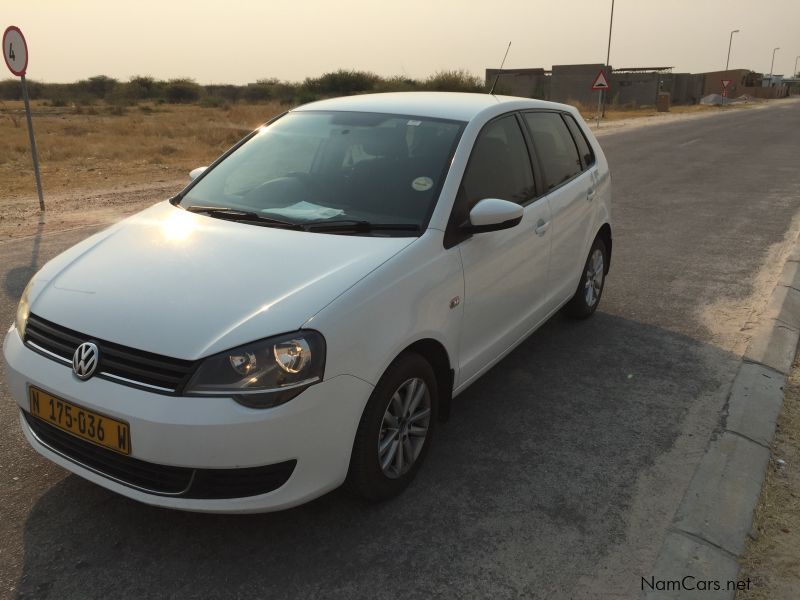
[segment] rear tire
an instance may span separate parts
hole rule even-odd
[[[590,317],[598,307],[604,287],[608,255],[606,245],[601,237],[597,237],[592,246],[581,274],[581,278],[574,296],[564,307],[564,312],[569,316],[574,318],[583,319]]]
[[[397,358],[383,375],[373,391],[362,415],[356,435],[346,483],[350,490],[363,498],[373,501],[382,501],[396,496],[412,481],[420,467],[430,446],[438,409],[438,400],[436,380],[432,366],[421,356],[414,353],[406,353]]]

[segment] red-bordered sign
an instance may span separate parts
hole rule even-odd
[[[722,81],[721,79],[722,87],[723,89],[727,89],[728,87],[732,82],[732,80],[723,79]]]
[[[25,75],[28,63],[28,48],[24,37],[20,29],[15,26],[9,26],[4,32],[2,40],[3,57],[10,71],[15,75],[20,77]]]
[[[604,69],[601,69],[594,81],[591,87],[592,90],[605,90],[610,88]]]

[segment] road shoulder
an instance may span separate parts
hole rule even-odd
[[[747,537],[752,528],[754,511],[759,499],[770,458],[770,450],[784,397],[784,389],[794,361],[800,334],[800,249],[795,242],[795,249],[786,262],[769,304],[748,347],[733,383],[726,407],[722,428],[713,439],[698,466],[674,518],[656,561],[651,584],[642,584],[646,598],[734,598],[736,592],[752,589],[753,582],[739,573],[739,561],[745,551]],[[708,589],[701,589],[697,582],[712,582]]]

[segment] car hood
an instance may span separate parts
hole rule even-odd
[[[261,338],[297,329],[317,312],[374,269],[413,242],[417,238],[334,235],[277,229],[220,220],[187,212],[164,201],[82,242],[47,264],[35,278],[31,291],[31,312],[43,318],[96,338],[176,358],[195,359]]]

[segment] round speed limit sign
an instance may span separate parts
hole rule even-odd
[[[28,51],[24,36],[18,27],[10,26],[4,31],[2,42],[3,56],[10,71],[17,76],[24,76],[28,65]]]

